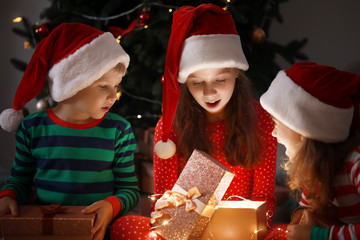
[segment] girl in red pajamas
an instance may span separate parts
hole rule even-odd
[[[265,94],[260,99],[261,105],[273,116],[275,123],[273,134],[286,148],[286,153],[290,160],[285,164],[290,180],[290,188],[296,190],[303,190],[301,195],[300,206],[294,213],[291,222],[288,227],[288,239],[294,240],[360,239],[360,156],[359,119],[360,75],[338,70],[332,67],[320,65],[309,62],[301,62],[284,71],[280,71]]]
[[[262,108],[258,102],[254,100],[249,82],[244,73],[248,68],[248,63],[242,50],[241,41],[230,13],[212,4],[204,4],[197,7],[185,6],[174,13],[173,24],[168,46],[163,85],[163,116],[156,125],[154,144],[154,168],[155,194],[160,196],[167,190],[171,190],[194,149],[200,150],[208,153],[219,162],[233,171],[235,176],[222,200],[235,200],[248,199],[260,201],[266,201],[268,226],[270,227],[276,203],[274,195],[277,145],[276,140],[271,134],[273,127],[272,119]],[[126,239],[147,239],[149,232],[145,230],[150,227],[148,218],[130,216],[121,219],[113,225],[113,230],[117,225],[119,230],[112,236]],[[128,222],[136,222],[137,229],[132,225],[130,231]]]

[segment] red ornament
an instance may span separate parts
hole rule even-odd
[[[150,14],[147,12],[143,12],[139,17],[140,26],[144,26],[149,22],[150,18]]]
[[[164,84],[165,78],[163,74],[161,78],[161,83]]]
[[[43,23],[45,24],[40,25],[37,30],[38,30],[37,32],[40,37],[44,38],[48,36],[50,32],[49,25],[47,23]]]

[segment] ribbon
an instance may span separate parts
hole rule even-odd
[[[201,214],[206,205],[197,199],[201,194],[196,186],[187,191],[182,188],[176,184],[171,191],[169,190],[164,193],[161,198],[156,201],[155,206],[155,211],[151,213],[151,217],[150,222],[155,224],[156,219],[162,217],[163,215],[162,211],[158,211],[164,208],[171,207],[177,207],[181,206],[185,204],[185,210],[188,212],[193,210],[200,214]]]
[[[42,220],[42,234],[45,235],[53,235],[54,224],[53,223],[53,217],[57,214],[66,212],[67,209],[58,204],[52,204],[47,207],[39,206],[43,215]]]

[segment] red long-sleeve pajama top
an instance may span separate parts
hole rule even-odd
[[[273,214],[275,210],[276,202],[274,194],[276,167],[277,141],[271,134],[273,129],[273,123],[271,118],[267,112],[263,109],[258,102],[254,102],[258,117],[258,121],[257,128],[260,134],[260,138],[262,142],[262,149],[260,163],[253,169],[245,169],[239,166],[230,166],[227,162],[223,152],[224,138],[225,133],[224,128],[224,122],[208,123],[206,129],[208,135],[215,150],[212,157],[235,173],[235,177],[224,196],[222,200],[240,200],[243,198],[258,201],[266,201],[267,205],[268,227],[270,225]],[[160,158],[154,153],[154,190],[155,194],[162,194],[167,190],[171,190],[181,172],[186,164],[186,159],[179,158],[177,154],[170,158],[165,160]],[[163,123],[161,118],[156,126],[154,143],[161,141]],[[176,145],[177,141],[176,132],[173,128],[169,137]]]

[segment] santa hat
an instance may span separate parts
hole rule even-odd
[[[174,155],[176,149],[175,145],[169,138],[170,131],[176,110],[180,93],[179,83],[185,83],[188,76],[192,73],[198,70],[210,68],[238,68],[244,70],[248,70],[248,64],[242,49],[241,41],[231,14],[222,8],[212,4],[204,4],[197,7],[188,6],[184,6],[174,13],[171,33],[168,44],[164,75],[163,90],[163,130],[162,141],[157,142],[154,149],[157,155],[161,158],[166,159]]]
[[[63,23],[57,27],[45,38],[38,44],[17,89],[13,103],[12,109],[8,109],[2,112],[0,116],[0,124],[3,129],[10,132],[17,130],[23,118],[20,110],[32,99],[36,97],[42,90],[48,76],[51,96],[55,101],[59,102],[74,96],[77,92],[89,86],[104,74],[119,63],[123,63],[126,69],[129,64],[129,56],[118,43],[110,32],[105,33],[97,29],[84,24],[74,23]]]
[[[310,62],[301,62],[293,65],[290,69],[279,72],[267,91],[260,97],[260,102],[264,109],[292,130],[308,138],[328,143],[340,142],[346,140],[349,135],[351,125],[352,123],[357,131],[359,127],[359,106],[360,84],[360,75],[338,70],[332,67],[317,64]]]

